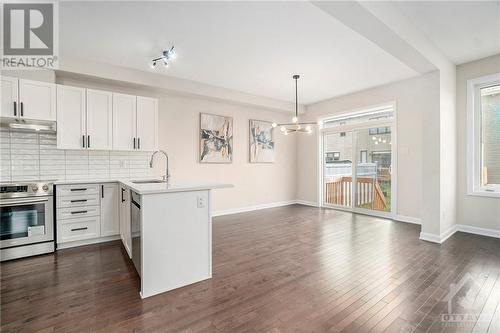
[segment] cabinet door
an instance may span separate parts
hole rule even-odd
[[[2,76],[1,81],[1,116],[4,117],[14,118],[18,117],[19,113],[18,92],[18,79],[10,77]]]
[[[136,96],[132,95],[129,95],[113,93],[113,132],[112,130],[113,137],[112,141],[114,150],[131,150],[135,149],[134,141],[136,137]]]
[[[147,151],[155,151],[158,147],[158,100],[153,98],[137,96],[137,137],[139,142],[138,146],[140,150]]]
[[[97,150],[112,150],[112,93],[110,92],[97,90],[87,89],[86,98],[86,113],[87,117],[86,121],[87,127],[87,148]]]
[[[86,116],[85,97],[85,89],[83,88],[60,85],[57,85],[57,149],[84,149],[86,146],[86,141],[85,137],[86,132],[85,123]]]
[[[124,246],[130,258],[131,258],[131,238],[130,217],[130,209],[129,190],[124,187],[120,187],[120,235]]]
[[[21,118],[37,120],[56,121],[56,85],[51,83],[19,79],[19,113]]]
[[[101,211],[101,237],[117,235],[120,233],[119,208],[119,204],[118,185],[114,184],[105,184],[101,186],[101,203],[100,207]]]

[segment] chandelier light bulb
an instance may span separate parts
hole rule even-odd
[[[285,126],[281,126],[280,130],[282,131],[280,132],[285,132],[286,131],[286,127]]]
[[[383,143],[386,143],[388,141],[384,140],[383,139]]]
[[[301,130],[301,126],[299,125],[297,125],[297,130]]]
[[[276,128],[277,127],[277,123],[275,122],[273,122],[272,125],[273,128]]]
[[[372,138],[373,142],[374,141],[377,139],[374,135]]]
[[[292,119],[293,124],[294,123],[297,123],[298,121],[298,117],[294,116]]]
[[[284,131],[284,133],[283,131],[284,135],[288,135],[288,131]]]
[[[308,130],[307,131],[308,135],[312,134],[312,130],[310,129]]]
[[[375,145],[378,145],[378,141],[375,141]]]
[[[379,137],[378,142],[382,142],[382,138],[380,138]]]
[[[306,129],[308,132],[312,130],[311,126],[309,124],[308,126],[307,124]]]

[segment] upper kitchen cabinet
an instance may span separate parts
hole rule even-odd
[[[137,145],[136,132],[136,96],[123,94],[113,93],[113,129],[112,133],[113,137],[113,150],[131,150],[136,149]]]
[[[87,141],[86,145],[88,149],[105,150],[112,150],[112,144],[113,117],[112,112],[112,93],[107,91],[87,89],[86,96],[86,105],[87,113],[86,123],[87,135]]]
[[[10,77],[2,76],[1,81],[1,116],[4,117],[16,118],[19,116],[18,111],[18,93],[19,89],[18,84],[18,79]]]
[[[86,149],[86,98],[85,89],[83,88],[61,85],[57,85],[57,148],[62,149]]]
[[[6,117],[23,119],[47,121],[56,121],[56,85],[51,83],[13,78],[3,76],[1,81],[2,85],[2,109],[1,113],[2,117]]]
[[[158,99],[152,98],[137,96],[137,149],[144,151],[155,151],[158,147]]]

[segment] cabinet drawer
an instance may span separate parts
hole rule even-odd
[[[99,195],[100,193],[100,186],[97,184],[78,184],[74,185],[58,185],[57,188],[57,196],[60,197],[80,195]]]
[[[100,197],[97,193],[95,194],[86,195],[68,196],[62,196],[64,197],[57,196],[57,203],[56,201],[57,207],[56,205],[58,211],[63,208],[83,207],[90,206],[100,206]]]
[[[85,206],[81,207],[57,208],[57,220],[71,219],[83,217],[98,216],[100,215],[100,207],[98,206]]]
[[[96,238],[100,237],[100,216],[93,216],[95,217],[74,218],[76,219],[67,220],[63,223],[57,225],[57,242],[62,243],[82,240]]]

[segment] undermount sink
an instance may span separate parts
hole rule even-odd
[[[141,180],[131,181],[132,183],[139,184],[157,183],[166,183],[166,181],[155,179],[151,179],[149,180]]]

